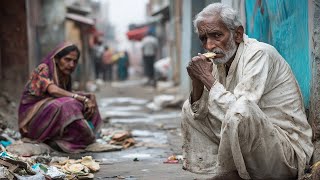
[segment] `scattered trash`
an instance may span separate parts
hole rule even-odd
[[[4,129],[2,136],[3,135],[5,134],[9,136],[8,137],[12,138],[13,140],[17,140],[21,139],[21,134],[17,131],[15,131],[9,128],[5,128],[7,129]]]
[[[51,162],[52,158],[52,157],[48,155],[44,155],[42,156],[34,156],[30,157],[31,161],[32,161],[36,163],[49,164]]]
[[[174,155],[172,155],[168,157],[164,162],[164,163],[169,164],[177,164],[182,163],[183,157],[182,155],[176,155],[178,156]]]
[[[153,101],[147,104],[147,105],[145,106],[151,110],[155,111],[159,111],[164,108],[178,108],[180,109],[182,107],[183,103],[185,100],[186,99],[182,96],[176,95],[178,96],[170,95],[162,94],[164,95],[159,95],[154,97]]]
[[[175,99],[175,96],[171,95],[159,95],[154,97],[153,102],[152,102],[148,104],[147,105],[148,108],[155,111],[158,111],[165,107],[166,105]]]
[[[171,57],[166,57],[158,60],[154,63],[155,75],[157,80],[167,80],[169,78],[171,70],[170,72],[171,67],[170,58]]]
[[[91,156],[84,156],[86,157],[82,157],[82,159],[81,163],[86,166],[92,171],[95,172],[99,170],[100,168],[99,163],[95,162],[92,158]]]
[[[39,163],[37,163],[32,166],[32,169],[37,172],[45,175],[45,176],[50,178],[51,179],[64,179],[66,176],[66,174],[62,173],[57,167],[51,166],[47,166],[43,164]]]
[[[101,132],[102,139],[106,141],[106,143],[113,145],[121,146],[126,149],[134,145],[135,144],[135,140],[132,137],[131,133],[127,131],[123,130],[106,129],[102,129]]]
[[[98,179],[116,179],[114,178],[119,179],[134,180],[138,179],[133,177],[134,176],[125,176],[117,175],[115,176],[110,176],[102,177],[98,177]]]
[[[23,161],[11,154],[6,152],[1,152],[0,155],[0,165],[7,167],[10,172],[15,173],[19,175],[34,175],[36,174],[31,168],[29,164]]]
[[[130,137],[131,135],[128,133],[130,132],[124,131],[120,132],[117,132],[113,134],[112,139],[112,140],[120,142],[118,141],[122,141]]]
[[[43,174],[39,173],[38,173],[34,175],[26,175],[22,176],[18,174],[15,174],[16,179],[19,180],[46,180],[46,178]]]
[[[66,174],[67,179],[77,178],[78,179],[92,179],[95,177],[92,173],[97,171],[101,168],[100,167],[99,163],[94,160],[93,160],[91,156],[86,156],[79,160],[64,158],[57,158],[53,159],[50,165],[56,167],[64,173]]]
[[[0,143],[3,147],[6,147],[10,145],[11,144],[13,143],[11,141],[7,141],[1,140]]]
[[[14,179],[14,174],[12,173],[6,168],[2,166],[0,166],[0,179]]]
[[[143,153],[131,153],[133,154],[128,154],[121,156],[124,158],[132,159],[137,158],[140,160],[144,159],[148,159],[152,158],[151,154]]]

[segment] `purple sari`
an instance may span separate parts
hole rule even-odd
[[[91,119],[84,119],[84,107],[82,103],[70,97],[62,97],[58,98],[48,95],[47,88],[50,84],[54,84],[68,91],[71,91],[71,76],[67,83],[60,82],[57,73],[56,65],[53,57],[62,50],[73,44],[69,43],[63,43],[45,57],[41,64],[33,71],[29,80],[27,83],[23,92],[19,108],[19,129],[22,136],[41,142],[57,145],[61,149],[66,152],[73,153],[82,152],[87,146],[95,141],[95,135],[100,128],[102,124],[101,118],[98,109]]]

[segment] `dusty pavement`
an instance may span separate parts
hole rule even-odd
[[[101,168],[99,172],[95,173],[95,179],[183,179],[187,180],[199,177],[182,169],[182,164],[165,164],[164,162],[170,155],[182,155],[181,147],[182,145],[180,122],[181,111],[180,107],[172,108],[167,108],[156,111],[147,107],[156,95],[167,94],[165,95],[175,94],[177,89],[173,88],[164,88],[165,90],[161,90],[155,91],[153,87],[142,86],[143,80],[132,80],[130,81],[110,83],[102,86],[96,94],[101,115],[106,121],[105,127],[112,127],[116,129],[130,130],[133,136],[136,141],[136,145],[132,147],[120,151],[99,153],[85,153],[101,161]],[[78,154],[76,155],[68,155],[73,158],[77,158],[86,154]]]
[[[170,86],[164,82],[156,91],[153,87],[141,85],[146,81],[141,79],[127,81],[110,83],[101,86],[96,93],[99,108],[101,115],[105,122],[104,129],[109,128],[116,130],[123,130],[130,131],[136,143],[135,145],[123,150],[119,151],[92,153],[69,154],[58,152],[51,153],[50,156],[67,156],[74,159],[80,159],[84,156],[89,155],[100,162],[100,170],[94,174],[95,179],[152,179],[164,179],[168,180],[179,179],[187,180],[196,179],[203,179],[204,177],[182,170],[182,163],[170,164],[164,163],[169,156],[182,154],[181,148],[182,144],[181,129],[180,130],[181,103],[185,100],[182,98],[179,104],[170,108],[159,108],[158,105],[161,99],[169,99],[173,97],[178,97],[178,88]],[[1,103],[10,102],[8,107],[12,110],[1,111],[1,119],[5,117],[9,118],[8,114],[16,114],[16,104],[7,99],[7,96],[3,96]],[[16,117],[12,116],[12,123],[16,121]],[[11,128],[10,123],[7,124]]]

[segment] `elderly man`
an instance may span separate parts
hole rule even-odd
[[[312,131],[305,114],[302,96],[295,78],[289,66],[275,48],[269,45],[247,37],[244,33],[244,29],[236,12],[232,9],[220,3],[215,3],[206,7],[195,17],[194,25],[205,51],[216,53],[213,62],[207,59],[205,55],[199,54],[192,59],[186,69],[192,81],[192,91],[189,99],[184,103],[182,117],[183,149],[185,160],[183,165],[185,169],[192,172],[209,174],[215,179],[223,179],[239,177],[246,179],[294,179],[300,177],[304,172],[305,165],[309,162],[313,152],[313,145],[311,141]]]

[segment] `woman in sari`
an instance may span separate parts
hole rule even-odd
[[[128,74],[129,60],[129,56],[127,51],[124,51],[120,53],[120,56],[117,63],[118,71],[118,79],[122,81],[127,79],[128,78]]]
[[[95,96],[91,94],[77,93],[72,92],[71,85],[71,75],[77,65],[80,54],[79,49],[74,45],[70,43],[63,43],[45,57],[41,64],[32,72],[31,76],[24,89],[19,108],[19,129],[22,136],[38,142],[43,142],[54,148],[70,153],[75,153],[82,152],[87,146],[95,141],[95,136],[101,127],[102,121],[96,103]]]

